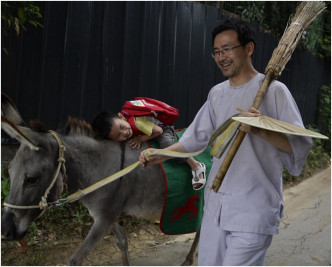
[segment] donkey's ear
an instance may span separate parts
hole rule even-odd
[[[1,115],[4,116],[4,117],[15,125],[25,125],[25,124],[14,103],[13,102],[5,93],[1,93]]]
[[[26,144],[27,145],[33,150],[39,150],[39,147],[33,142],[31,137],[36,134],[30,129],[26,127],[19,126],[14,124],[5,117],[2,114],[1,119],[1,129],[5,131],[8,135],[22,143]]]

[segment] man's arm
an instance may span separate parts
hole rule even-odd
[[[240,124],[239,130],[243,131],[247,133],[259,136],[279,149],[287,153],[292,153],[292,149],[288,139],[286,135],[282,133],[267,130],[259,128],[244,124]],[[241,116],[250,117],[254,117],[255,115],[260,114],[258,110],[252,108],[247,112],[241,112]]]

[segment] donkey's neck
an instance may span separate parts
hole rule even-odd
[[[118,143],[107,140],[97,140],[82,136],[73,137],[71,136],[65,139],[67,146],[66,158],[67,178],[68,188],[70,193],[74,192],[80,189],[83,189],[115,173],[121,169],[122,165],[121,160],[124,161],[121,157],[122,151],[120,144]]]

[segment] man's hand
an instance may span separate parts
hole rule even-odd
[[[169,157],[160,155],[156,155],[147,157],[147,155],[156,151],[156,149],[150,148],[141,152],[139,159],[141,161],[141,165],[144,167],[149,166],[147,165],[159,164],[171,158]]]
[[[240,124],[239,130],[255,135],[256,135],[264,139],[279,149],[287,153],[292,153],[292,149],[288,139],[286,135],[282,133],[272,131],[258,128],[256,127],[244,124]],[[260,112],[254,108],[250,108],[249,112],[245,111],[241,111],[241,116],[248,117],[252,117],[259,116]]]
[[[250,134],[257,135],[260,130],[259,128],[242,123],[240,124],[239,130],[243,131]],[[240,114],[240,116],[245,117],[253,117],[261,115],[259,114],[261,113],[257,110],[251,107],[249,111],[242,111]]]

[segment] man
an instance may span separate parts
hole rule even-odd
[[[312,144],[311,138],[307,138],[282,134],[257,128],[242,124],[238,129],[248,133],[242,143],[230,166],[222,184],[217,193],[210,189],[212,183],[226,154],[219,159],[213,157],[213,164],[205,191],[205,201],[198,257],[198,265],[263,265],[266,252],[271,243],[273,235],[278,233],[279,223],[283,213],[282,190],[282,169],[284,165],[292,175],[299,175]],[[277,81],[273,81],[269,87],[260,107],[260,111],[250,108],[253,102],[264,75],[257,72],[252,65],[251,58],[255,48],[254,32],[246,22],[230,20],[215,28],[212,34],[213,40],[213,56],[217,65],[228,80],[213,87],[209,93],[207,100],[197,114],[194,120],[177,144],[171,146],[166,149],[182,152],[191,152],[200,150],[207,144],[213,130],[237,112],[235,108],[249,109],[248,113],[243,111],[242,116],[252,116],[259,113],[296,125],[303,127],[302,119],[295,102],[285,85]],[[144,157],[144,150],[140,157],[143,166],[160,162],[168,158],[160,156]]]

